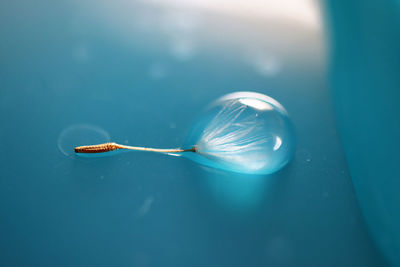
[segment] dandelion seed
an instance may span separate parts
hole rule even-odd
[[[291,123],[285,109],[275,100],[265,95],[249,92],[240,92],[227,95],[212,103],[196,123],[183,148],[167,149],[136,147],[113,143],[76,147],[75,153],[96,153],[107,152],[122,149],[146,151],[165,153],[173,155],[181,155],[202,164],[213,167],[230,171],[255,174],[267,174],[272,173],[280,169],[290,161],[294,152],[294,135]]]

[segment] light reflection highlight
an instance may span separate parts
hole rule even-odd
[[[282,139],[278,136],[276,136],[275,139],[275,144],[273,148],[274,151],[278,150],[280,148],[282,144]]]
[[[318,10],[317,1],[313,0],[284,0],[276,1],[254,0],[221,0],[217,1],[209,0],[146,0],[145,3],[153,3],[178,7],[202,9],[222,13],[244,17],[257,18],[276,18],[283,19],[299,23],[309,28],[317,30],[321,30],[321,18]]]
[[[255,109],[263,111],[268,110],[273,110],[273,107],[269,104],[265,102],[261,101],[257,99],[247,98],[241,98],[243,99],[239,99],[239,102],[245,105],[255,108]]]

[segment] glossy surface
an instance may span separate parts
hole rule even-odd
[[[295,148],[295,138],[293,129],[286,110],[275,100],[265,95],[253,92],[238,92],[224,96],[212,103],[202,115],[201,115],[184,147],[196,147],[196,153],[184,153],[183,155],[208,166],[241,173],[258,174],[269,174],[277,171],[287,164],[293,156]]]
[[[336,125],[323,54],[323,27],[302,19],[306,17],[281,16],[279,12],[273,12],[274,16],[256,17],[244,11],[243,17],[232,13],[130,1],[48,0],[1,0],[0,5],[0,225],[0,266],[170,266],[174,267],[221,266],[237,267],[248,266],[383,266],[383,261],[365,226],[354,190]],[[64,155],[58,145],[61,134],[72,125],[90,125],[108,132],[110,140],[123,144],[165,148],[181,146],[195,118],[207,104],[221,96],[238,90],[259,92],[278,100],[287,109],[295,128],[297,143],[294,158],[285,168],[267,177],[229,172],[203,166],[187,159],[142,152],[122,153],[111,157],[87,158]]]
[[[330,1],[326,4],[330,12],[331,37],[333,44],[333,56],[331,62],[331,76],[335,108],[340,132],[358,199],[367,223],[376,243],[390,264],[394,266],[400,266],[400,178],[399,172],[400,130],[400,72],[400,8],[399,1],[391,0],[386,1],[360,0],[353,0],[347,3],[340,3],[336,1]]]

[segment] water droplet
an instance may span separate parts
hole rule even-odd
[[[94,143],[103,143],[111,141],[108,132],[97,126],[88,124],[75,124],[65,128],[60,134],[57,141],[58,147],[61,152],[62,153],[67,156],[74,155],[74,147],[87,144]]]
[[[275,100],[265,95],[251,92],[239,92],[226,95],[212,103],[205,111],[195,124],[191,133],[185,143],[185,147],[196,147],[196,153],[183,153],[183,155],[195,161],[208,166],[236,172],[256,174],[269,174],[277,171],[287,164],[293,156],[295,149],[295,140],[294,131],[286,110],[282,105]]]

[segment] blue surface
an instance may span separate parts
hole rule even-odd
[[[332,68],[331,73],[335,106],[344,146],[356,192],[364,215],[375,240],[389,262],[395,266],[400,266],[400,195],[398,191],[400,187],[399,173],[400,129],[400,104],[400,78],[399,74],[400,66],[400,6],[398,1],[352,1],[344,6],[332,0],[328,6],[331,11],[332,52]]]
[[[164,9],[121,2],[112,6],[103,2],[1,1],[0,6],[0,150],[0,246],[2,266],[89,266],[382,266],[384,262],[367,231],[359,209],[335,124],[321,51],[322,35],[293,23],[276,20],[260,22],[242,20],[220,15]],[[72,144],[91,139],[108,139],[126,144],[159,147],[176,147],[182,144],[196,117],[204,106],[219,97],[233,91],[257,91],[275,98],[288,110],[296,129],[298,145],[294,160],[285,168],[274,175],[250,179],[246,176],[207,168],[185,159],[156,154],[135,152],[100,158],[81,158],[71,154]],[[167,24],[174,16],[196,19],[194,29]],[[260,66],[256,60],[248,60],[247,55],[256,51],[258,59],[272,55],[276,59]]]

